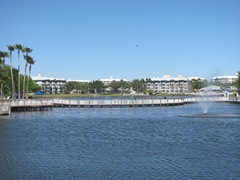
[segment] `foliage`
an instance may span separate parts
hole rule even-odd
[[[15,94],[19,94],[18,95],[19,100],[21,97],[26,98],[28,98],[28,92],[35,91],[40,88],[31,80],[30,76],[31,72],[31,65],[33,65],[35,61],[34,61],[32,57],[28,56],[28,53],[32,53],[32,49],[24,46],[20,44],[15,44],[17,45],[8,45],[7,47],[9,51],[9,54],[8,52],[0,51],[0,58],[2,62],[1,65],[1,69],[2,71],[0,76],[1,88],[1,97],[5,96],[10,94],[14,99]],[[18,55],[18,68],[17,70],[13,68],[12,61],[12,53],[16,48]],[[25,61],[24,75],[20,74],[20,53],[26,53],[24,56]],[[10,66],[7,66],[6,70],[5,68],[5,57],[9,57],[10,62]],[[29,74],[27,77],[27,68],[29,64]],[[10,70],[10,75],[9,73]],[[18,89],[17,91],[15,90]]]
[[[144,79],[138,80],[140,79],[134,79],[131,83],[131,88],[132,86],[133,90],[139,93],[142,93],[147,91],[146,81]]]
[[[192,86],[193,90],[197,90],[197,91],[202,88],[207,86],[207,80],[202,80],[199,78],[197,79],[192,79]]]
[[[76,91],[77,93],[81,93],[83,94],[88,93],[91,88],[89,84],[89,83],[82,82],[70,81],[71,82],[67,82],[64,87],[65,91],[65,93],[72,93],[70,92]]]
[[[90,81],[90,85],[91,89],[89,90],[93,93],[94,93],[96,89],[97,92],[99,92],[103,91],[104,87],[104,83],[102,81],[98,80],[95,81],[91,82]]]
[[[10,67],[9,65],[5,65],[4,70],[3,72],[1,69],[0,74],[0,82],[3,82],[4,84],[3,93],[5,97],[11,96],[12,93],[11,92],[12,85],[11,80],[11,74]],[[35,92],[39,90],[39,86],[33,81],[32,81],[30,77],[29,86],[29,92]],[[16,81],[18,77],[18,73],[17,69],[13,68],[14,82]],[[20,78],[21,80],[21,88],[23,85],[23,80],[24,76],[22,74]],[[16,87],[18,88],[18,86],[16,83]]]
[[[238,93],[240,93],[240,71],[237,73],[238,79],[235,84],[235,85],[238,89]]]

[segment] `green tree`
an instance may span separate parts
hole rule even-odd
[[[11,92],[10,88],[11,88],[10,78],[9,74],[10,76],[10,68],[8,67],[9,66],[4,64],[4,60],[2,58],[1,63],[0,79],[1,89],[1,98],[8,96],[12,93]]]
[[[134,79],[131,83],[131,85],[134,91],[143,93],[144,92],[148,89],[147,88],[146,83],[144,79],[138,80],[140,79]]]
[[[28,89],[30,76],[31,74],[32,66],[35,62],[31,56],[26,55],[25,57],[24,55],[24,58],[26,61],[25,65],[25,69],[23,81],[23,98],[24,96],[27,100],[28,98]],[[28,73],[27,85],[25,87],[26,76],[28,64],[30,65],[29,68],[29,73],[28,71],[29,75]],[[26,87],[26,92],[25,90]]]
[[[70,93],[71,91],[76,90],[79,92],[79,91],[84,94],[89,92],[90,87],[91,88],[89,84],[90,83],[84,82],[78,82],[74,81],[70,81],[66,83],[64,87],[64,88],[66,92],[66,93]]]
[[[33,50],[27,47],[26,47],[22,50],[25,54],[26,52],[26,55],[24,55],[25,63],[24,74],[23,87],[23,91],[22,89],[23,94],[22,97],[25,98],[25,91],[26,85],[25,87],[26,80],[26,76],[28,64],[28,62],[32,60],[33,58],[27,54],[29,53],[33,52],[31,51]]]
[[[93,93],[94,91],[95,93],[95,90],[98,92],[102,91],[104,88],[104,83],[102,81],[98,80],[91,82],[90,85]]]
[[[31,76],[32,64],[33,66],[36,61],[32,58],[29,59],[28,60],[29,68],[29,72],[26,88],[26,96],[27,94],[26,98],[28,99],[29,86],[31,85],[29,85],[30,83],[29,84],[31,77],[30,79]],[[35,88],[32,84],[32,88],[34,92],[40,89]],[[34,88],[36,89],[33,89]]]
[[[237,78],[236,87],[238,88],[238,92],[240,95],[240,70],[237,74],[238,80]]]
[[[85,82],[81,83],[80,84],[80,89],[82,94],[88,93],[90,88],[90,87],[89,83]]]
[[[121,82],[119,81],[115,81],[115,80],[111,82],[108,86],[112,88],[113,90],[113,92],[118,92],[118,89],[122,88],[121,87]]]
[[[12,53],[15,49],[15,47],[11,45],[9,45],[7,46],[10,53],[9,52],[10,56],[10,64],[11,74],[12,88],[12,100],[14,98],[15,90],[15,86],[13,73],[12,58]]]
[[[130,82],[124,81],[121,79],[120,82],[120,87],[121,85],[120,90],[121,90],[121,94],[123,94],[127,88],[130,88]]]
[[[192,79],[192,86],[193,90],[198,91],[199,91],[199,88],[200,90],[203,86],[203,81],[199,78],[197,79]]]
[[[70,82],[67,82],[64,86],[65,91],[66,93],[70,93],[74,88],[74,84],[71,80]]]
[[[1,100],[3,98],[4,94],[3,93],[3,89],[6,78],[5,77],[4,67],[5,65],[5,58],[10,56],[9,55],[8,53],[4,51],[0,51],[0,59],[2,67],[1,78]]]
[[[20,44],[16,44],[15,47],[18,51],[18,99],[22,98],[21,97],[20,82],[20,52],[23,50],[24,46]]]

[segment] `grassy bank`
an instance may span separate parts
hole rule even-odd
[[[96,94],[92,94],[92,93],[90,94],[52,94],[36,95],[31,95],[31,97],[35,99],[36,98],[66,98],[83,97],[95,97],[96,95]],[[102,97],[107,96],[109,97],[114,96],[127,96],[131,97],[138,96],[150,96],[148,95],[132,95],[134,94],[123,95],[120,93],[116,93],[112,94],[97,94],[98,97]],[[157,95],[153,95],[156,96],[184,96],[184,94],[155,94]]]
[[[103,96],[101,97],[108,96],[124,96],[119,93],[111,94],[94,94],[90,93],[92,94],[53,94],[37,95],[32,95],[32,98],[67,98],[82,97],[93,97],[97,96],[99,97]],[[141,96],[139,95],[123,95],[126,96]]]

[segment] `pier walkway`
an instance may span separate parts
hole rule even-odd
[[[125,106],[132,107],[141,107],[148,106],[146,107],[153,106],[174,106],[186,104],[190,103],[194,103],[202,101],[226,102],[238,102],[235,100],[238,100],[240,104],[240,99],[235,99],[231,100],[230,98],[226,97],[195,97],[193,98],[180,98],[172,99],[174,98],[168,99],[135,99],[137,100],[131,99],[122,99],[102,100],[75,100],[55,99],[53,100],[54,106],[63,107],[127,107]]]
[[[11,113],[11,104],[9,100],[5,101],[2,101],[1,99],[0,104],[0,115],[10,115]]]
[[[140,107],[163,106],[175,106],[182,105],[190,103],[195,103],[203,101],[225,102],[232,103],[240,103],[240,98],[226,97],[189,97],[183,98],[155,99],[157,98],[149,99],[114,99],[106,100],[100,99],[78,100],[55,99],[43,99],[21,100],[0,100],[0,115],[10,115],[12,111],[23,111],[46,110],[50,110],[54,107]]]

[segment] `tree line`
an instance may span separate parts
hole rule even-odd
[[[70,93],[74,91],[76,91],[73,93],[83,93],[81,94],[90,93],[102,93],[106,92],[117,93],[130,93],[131,89],[137,92],[138,93],[145,93],[147,92],[147,88],[146,83],[147,81],[143,79],[139,80],[140,79],[136,79],[131,82],[123,81],[124,80],[117,81],[113,81],[109,83],[111,84],[105,85],[104,84],[102,81],[98,80],[92,82],[86,83],[82,83],[73,81],[71,82],[67,82],[65,85],[65,93]]]
[[[36,91],[39,87],[30,79],[32,66],[35,62],[35,60],[29,55],[33,50],[33,49],[26,47],[25,47],[21,44],[17,44],[15,45],[9,45],[7,46],[8,52],[6,51],[0,51],[0,62],[1,66],[0,77],[0,98],[2,99],[11,96],[12,99],[19,99],[24,98],[28,99],[28,95],[29,91]],[[17,57],[18,61],[17,69],[16,70],[13,66],[13,53],[16,49],[17,53]],[[21,54],[22,54],[25,61],[24,70],[24,74],[22,75],[20,71],[20,66]],[[7,58],[9,59],[10,65],[5,64]],[[28,70],[28,74],[27,76],[27,72]]]
[[[152,94],[156,93],[152,90],[147,90],[147,82],[151,82],[151,78],[146,78],[148,79],[136,79],[131,82],[127,82],[122,80],[120,81],[113,81],[109,84],[108,85],[104,85],[103,81],[98,80],[88,83],[71,82],[67,82],[64,87],[65,87],[65,93],[72,93],[70,92],[77,93],[83,93],[81,94],[89,93],[93,93],[97,92],[99,93],[103,92],[124,93],[130,93],[131,89],[137,92],[138,93],[147,93]],[[192,79],[191,84],[192,88],[194,91],[198,91],[202,88],[211,85],[211,83],[204,79],[204,80],[200,79]],[[227,87],[234,86],[238,88],[240,94],[240,72],[238,72],[238,80],[235,82],[227,85]],[[217,85],[222,86],[226,86],[226,84],[214,84]]]
[[[208,82],[208,81],[204,79],[204,80],[199,79],[201,78],[197,79],[192,79],[192,82],[191,80],[192,84],[193,90],[199,91],[198,90],[204,87],[206,87],[210,85],[222,86],[226,88],[230,88],[231,86],[235,86],[238,90],[239,94],[240,92],[240,71],[238,72],[237,73],[237,81],[236,81],[232,83],[226,83],[222,84],[224,83],[214,82],[216,83]]]

